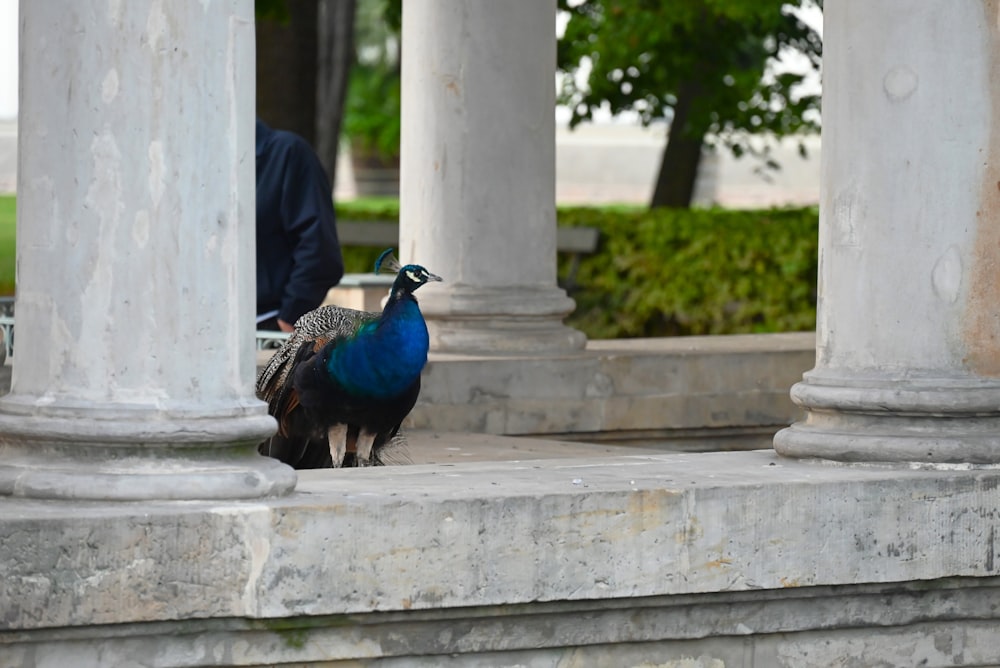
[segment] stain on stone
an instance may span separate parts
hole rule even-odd
[[[988,377],[1000,377],[1000,314],[996,307],[1000,300],[1000,129],[996,115],[1000,108],[1000,87],[995,82],[1000,81],[1000,28],[996,20],[1000,6],[1000,0],[986,0],[982,3],[984,14],[984,25],[990,26],[987,51],[990,55],[989,75],[994,122],[991,130],[980,194],[982,215],[976,217],[976,231],[970,256],[971,261],[968,293],[966,299],[963,338],[967,353],[963,360],[971,372]]]
[[[911,68],[905,65],[899,65],[891,68],[886,74],[883,79],[883,88],[888,98],[892,102],[900,102],[910,97],[917,90],[919,83],[919,77]]]
[[[293,649],[303,649],[307,643],[310,632],[315,629],[333,628],[346,626],[354,623],[347,615],[322,615],[324,616],[279,618],[259,620],[258,625],[280,636],[286,646]]]
[[[985,563],[985,569],[987,573],[993,572],[995,564],[995,551],[994,547],[995,535],[995,526],[990,526],[989,533],[987,540],[987,551]]]
[[[461,93],[457,78],[453,75],[447,75],[443,78],[445,90],[457,97],[460,97]]]
[[[933,635],[933,641],[935,649],[943,654],[951,654],[952,652],[953,639],[950,633],[938,633]]]
[[[963,266],[961,255],[957,247],[952,244],[937,261],[932,271],[932,287],[935,294],[939,299],[949,303],[955,303],[959,296],[962,282]]]

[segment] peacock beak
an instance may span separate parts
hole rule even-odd
[[[427,272],[427,281],[430,282],[443,282],[443,279],[439,276],[429,272]]]

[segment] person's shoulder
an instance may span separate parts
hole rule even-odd
[[[272,130],[272,134],[270,141],[272,149],[284,150],[297,153],[302,152],[312,152],[312,148],[306,140],[296,133],[289,131],[288,130]]]
[[[272,128],[258,118],[256,130],[257,157],[276,157],[282,155],[298,155],[313,153],[311,145],[302,137],[294,132],[286,130]]]

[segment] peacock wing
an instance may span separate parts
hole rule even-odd
[[[380,314],[333,306],[325,306],[306,313],[295,322],[295,330],[283,346],[276,351],[257,377],[256,394],[258,398],[270,404],[284,386],[290,383],[294,366],[293,360],[304,343],[321,339],[325,342],[330,340],[348,337],[366,322],[376,320]]]
[[[255,388],[257,397],[269,403],[280,389],[287,375],[291,360],[298,351],[305,339],[295,331],[289,338],[273,355],[258,375]]]
[[[278,434],[287,435],[291,432],[290,423],[295,410],[299,405],[299,398],[292,382],[280,382],[272,384],[267,400],[269,412],[278,422]],[[285,375],[291,374],[299,365],[307,362],[315,355],[317,350],[313,341],[306,340],[299,343],[296,353],[290,364],[286,365]]]
[[[323,336],[329,339],[343,338],[351,335],[364,323],[378,318],[380,313],[362,311],[335,306],[326,306],[318,308],[303,315],[295,324],[296,334],[300,334],[308,338]]]

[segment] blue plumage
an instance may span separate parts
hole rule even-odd
[[[386,267],[398,270],[388,301],[380,314],[326,306],[303,316],[296,324],[296,330],[258,377],[257,396],[269,402],[269,412],[279,420],[279,432],[260,451],[300,468],[378,463],[380,450],[397,432],[401,422],[415,404],[420,388],[420,374],[426,363],[429,341],[427,329],[413,292],[426,282],[442,280],[419,265],[400,266],[390,254],[391,249],[378,258],[376,270]]]
[[[402,394],[419,376],[426,362],[429,340],[427,329],[416,300],[404,299],[388,305],[381,320],[363,325],[355,336],[342,342],[332,350],[326,368],[332,378],[345,389],[358,396],[386,399]],[[392,364],[384,364],[387,350],[392,350]]]

